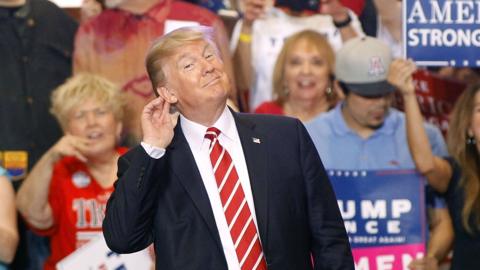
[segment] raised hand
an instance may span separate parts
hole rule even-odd
[[[243,23],[249,26],[251,26],[255,20],[261,17],[265,14],[267,8],[272,2],[272,0],[244,0],[244,6]]]
[[[101,13],[102,9],[102,7],[100,3],[95,0],[83,0],[80,12],[81,14],[81,21],[84,22],[93,17],[96,16]]]
[[[327,15],[330,15],[334,21],[342,21],[348,18],[348,9],[341,4],[339,0],[321,0],[320,3],[320,8],[319,13]]]
[[[143,134],[143,139],[142,141],[150,145],[161,148],[166,148],[172,141],[174,133],[174,129],[177,123],[179,114],[178,112],[171,113],[170,111],[171,105],[163,98],[160,96],[147,104],[142,111],[141,122]]]
[[[390,66],[388,75],[387,80],[400,91],[403,96],[411,95],[415,95],[415,88],[413,80],[412,75],[416,70],[416,66],[414,62],[410,60],[397,59],[392,62]]]
[[[85,155],[88,151],[89,141],[87,138],[84,138],[67,134],[60,139],[49,151],[54,161],[58,161],[60,159],[65,156],[74,156],[83,162],[88,161]]]

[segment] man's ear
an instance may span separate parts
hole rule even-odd
[[[174,91],[164,86],[160,86],[162,87],[157,87],[157,92],[159,95],[161,97],[169,103],[172,104],[176,103],[178,100]]]

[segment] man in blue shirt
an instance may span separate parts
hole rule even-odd
[[[346,44],[337,54],[336,75],[345,94],[346,98],[332,110],[316,118],[306,125],[326,168],[347,170],[358,169],[368,170],[373,169],[415,169],[407,144],[405,120],[405,115],[390,106],[395,88],[386,81],[389,66],[392,60],[390,50],[387,46],[377,39],[366,37],[354,39]],[[425,126],[434,154],[442,156],[448,155],[446,146],[440,131],[434,126],[426,122]]]
[[[392,59],[390,48],[378,39],[367,37],[360,37],[349,41],[338,51],[336,63],[336,76],[345,95],[345,100],[330,111],[319,116],[305,125],[327,170],[373,170],[396,169],[416,169],[407,143],[406,123],[405,114],[391,107],[393,97],[394,87],[387,81],[387,77]],[[439,262],[448,251],[451,237],[445,237],[451,229],[450,219],[443,201],[436,198],[431,206],[435,207],[435,217],[440,217],[438,222],[433,222],[428,249],[427,259],[421,260],[428,269]],[[446,146],[440,131],[433,125],[425,123],[425,127],[434,153],[440,156],[447,156]]]
[[[405,114],[384,104],[389,104],[390,94],[377,98],[352,97],[357,94],[352,93],[347,94],[346,100],[327,113],[320,116],[305,125],[311,136],[326,168],[329,169],[356,170],[360,168],[364,170],[389,169],[411,169],[415,168],[406,140]],[[447,156],[446,145],[438,128],[426,122],[425,127],[434,153],[441,156]],[[375,103],[381,103],[380,108],[372,120],[378,122],[371,126],[359,124],[356,119],[369,121],[368,116],[352,115],[349,106],[356,106],[355,110],[360,110],[368,114],[368,107],[375,111]],[[363,108],[355,104],[355,100],[365,99],[364,103],[370,105]]]

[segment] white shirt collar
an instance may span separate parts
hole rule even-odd
[[[200,150],[205,140],[205,136],[206,132],[209,127],[204,126],[188,119],[181,114],[180,115],[180,122],[182,130],[189,144],[193,151]],[[235,141],[238,136],[235,136],[237,132],[234,119],[232,114],[226,105],[224,110],[216,122],[214,123],[213,127],[215,127],[221,131],[219,138],[220,141],[224,140]]]

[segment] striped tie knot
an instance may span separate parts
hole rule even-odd
[[[218,129],[214,127],[209,127],[206,132],[205,137],[205,138],[210,140],[212,142],[220,135],[221,131]]]

